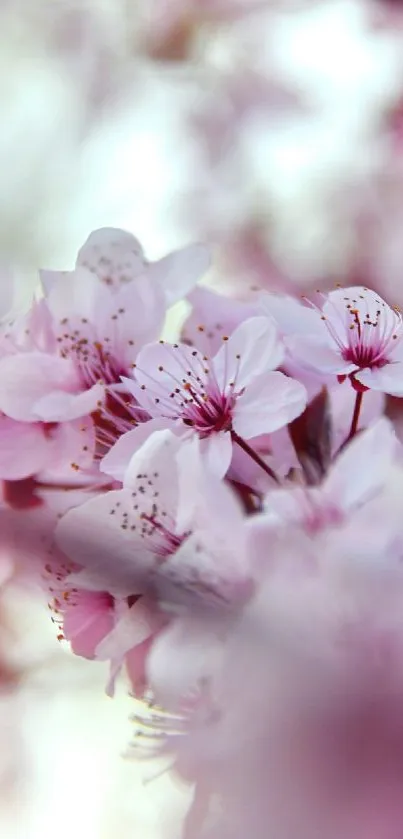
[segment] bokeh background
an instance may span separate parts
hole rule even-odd
[[[0,0],[0,263],[17,271],[20,299],[28,298],[36,282],[38,268],[70,268],[89,231],[102,226],[123,227],[137,235],[151,259],[195,239],[213,244],[215,266],[207,280],[243,297],[255,286],[298,292],[358,280],[377,287],[391,303],[403,303],[403,2],[374,0],[75,0]],[[114,701],[104,695],[105,667],[74,658],[58,641],[44,604],[29,589],[15,583],[7,588],[0,606],[4,688],[0,700],[0,835],[10,839],[81,839],[158,839],[176,835],[190,795],[163,774],[152,781],[159,768],[136,762],[128,746],[135,732],[133,703],[123,682]],[[177,308],[172,317],[170,328],[181,314]]]

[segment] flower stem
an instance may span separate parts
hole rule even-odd
[[[357,432],[359,419],[362,405],[363,395],[363,391],[357,391],[356,396],[352,420],[349,433],[345,443],[347,443],[355,436]]]
[[[254,462],[261,468],[278,484],[280,483],[279,479],[273,470],[262,459],[246,441],[242,438],[234,431],[232,429],[231,434],[232,440],[248,455],[249,455]]]

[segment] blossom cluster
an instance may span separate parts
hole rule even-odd
[[[303,300],[262,290],[246,300],[226,297],[202,284],[211,263],[209,248],[193,244],[150,263],[134,235],[116,228],[94,231],[79,251],[73,271],[40,271],[41,290],[26,312],[14,311],[11,285],[3,284],[0,341],[0,459],[2,535],[7,563],[11,554],[41,584],[58,636],[79,657],[108,662],[107,692],[112,695],[118,675],[125,670],[135,697],[151,699],[154,710],[143,719],[146,738],[196,790],[186,830],[193,837],[335,837],[399,839],[403,831],[403,808],[400,789],[403,773],[403,542],[401,502],[402,452],[397,428],[388,417],[390,404],[403,395],[403,320],[400,312],[366,286],[342,287]],[[185,300],[188,312],[175,341],[161,338],[170,306]]]

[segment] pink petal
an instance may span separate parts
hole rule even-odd
[[[220,647],[219,642],[213,631],[208,628],[205,621],[200,622],[195,618],[175,621],[169,628],[159,635],[152,646],[147,663],[147,670],[148,680],[156,694],[157,700],[166,708],[177,709],[181,699],[187,696],[199,686],[203,678],[207,678],[216,667],[220,654]]]
[[[71,477],[72,463],[75,474],[77,474],[77,466],[81,470],[88,470],[92,468],[95,448],[95,432],[93,422],[90,417],[81,418],[67,422],[62,422],[56,425],[47,436],[50,437],[52,459],[48,464],[46,469],[42,471],[42,476],[45,470],[49,479],[53,472],[60,481],[60,476],[67,472]],[[82,483],[82,476],[78,478]]]
[[[235,406],[233,424],[235,432],[245,439],[250,439],[264,433],[270,433],[286,425],[302,413],[306,405],[307,395],[305,388],[300,382],[290,378],[279,372],[271,372],[256,379],[246,388],[244,394],[238,398]]]
[[[285,336],[292,335],[306,335],[310,337],[316,335],[323,338],[327,331],[320,316],[319,312],[312,308],[303,304],[294,298],[289,296],[272,294],[264,292],[259,299],[260,308],[268,315],[274,318],[280,333]]]
[[[149,281],[146,276],[142,275],[128,283],[118,286],[114,292],[105,289],[109,299],[100,296],[95,306],[94,321],[100,341],[108,344],[108,350],[112,352],[113,356],[121,361],[122,367],[129,369],[142,346],[158,339],[164,323],[166,311],[164,296],[159,287]]]
[[[354,438],[336,459],[324,484],[323,489],[332,501],[341,504],[346,511],[364,503],[383,488],[399,447],[393,425],[384,417],[375,422],[372,426]]]
[[[100,301],[104,301],[105,308],[110,298],[110,291],[89,271],[84,268],[78,268],[74,271],[68,272],[60,272],[59,278],[51,284],[50,290],[47,296],[47,303],[58,327],[64,326],[63,322],[65,318],[69,318],[67,329],[68,333],[74,328],[79,329],[81,335],[86,335],[89,329],[89,337],[93,337],[92,326],[96,321],[96,310],[100,305]],[[66,328],[59,330],[63,334]]]
[[[56,541],[63,552],[70,558],[104,583],[107,590],[116,595],[126,596],[137,593],[139,585],[144,585],[145,577],[153,566],[153,557],[144,539],[135,531],[131,530],[133,510],[132,490],[119,490],[100,495],[68,512],[59,523],[56,530]],[[128,516],[127,528],[121,526],[125,524],[124,513]]]
[[[207,468],[215,475],[221,478],[225,476],[230,466],[232,455],[232,444],[230,432],[220,432],[211,434],[207,437],[201,440],[201,452]]]
[[[235,381],[237,391],[245,386],[254,378],[269,370],[275,369],[281,364],[284,354],[283,348],[278,336],[274,322],[267,317],[254,317],[243,322],[222,345],[213,362],[214,370],[220,387],[225,388],[231,381]]]
[[[128,651],[125,657],[125,664],[127,673],[135,696],[141,696],[144,692],[147,686],[146,669],[148,656],[152,646],[154,638],[151,636],[140,644]]]
[[[114,615],[112,605],[112,599],[104,593],[99,593],[80,591],[76,596],[78,600],[77,604],[68,606],[64,614],[63,627],[64,634],[71,644],[73,651],[78,655],[88,658],[93,658],[97,647],[103,638],[111,632],[114,622]]]
[[[107,285],[117,287],[132,280],[144,271],[145,263],[144,253],[140,242],[129,232],[116,228],[102,228],[92,232],[80,250],[77,257],[76,266],[85,268],[94,274]]]
[[[142,500],[138,499],[138,505],[144,503],[148,508],[153,503],[154,495],[158,482],[158,499],[163,505],[164,512],[170,514],[175,522],[176,515],[178,486],[176,456],[182,444],[181,438],[173,434],[170,430],[164,429],[153,433],[133,456],[127,466],[124,478],[124,485],[128,490],[137,489],[139,484],[139,475],[148,475],[141,493]],[[157,478],[152,476],[156,469]]]
[[[66,283],[71,275],[71,271],[58,271],[43,269],[42,268],[39,272],[40,279],[42,288],[46,296],[48,296],[53,288],[61,281],[64,279]]]
[[[62,422],[76,419],[90,414],[98,408],[104,397],[104,386],[97,384],[90,388],[80,393],[69,393],[56,389],[41,398],[35,403],[33,412],[36,417],[47,422]]]
[[[21,480],[46,468],[52,459],[52,446],[41,423],[24,423],[15,421],[5,417],[0,417],[0,478],[13,481]]]
[[[211,254],[209,248],[202,244],[192,244],[182,249],[172,252],[157,262],[152,262],[147,265],[147,277],[158,283],[164,292],[167,306],[171,305],[186,296],[206,273],[210,267],[211,261]]]
[[[188,371],[192,371],[196,377],[206,366],[202,354],[185,345],[174,346],[167,343],[155,343],[144,347],[140,352],[137,358],[135,373],[137,387],[133,387],[128,379],[123,379],[124,383],[138,400],[142,406],[154,416],[162,415],[174,419],[181,411],[177,400],[170,396],[177,389],[183,389],[183,379],[189,379]]]
[[[318,338],[311,336],[302,336],[296,335],[285,339],[285,345],[287,350],[297,363],[305,366],[309,369],[313,370],[320,374],[336,374],[347,375],[357,369],[355,365],[344,361],[340,353]]]
[[[78,386],[77,378],[73,365],[69,360],[37,352],[7,356],[0,360],[0,410],[14,419],[24,421],[41,418],[35,411],[36,405],[40,399],[63,387],[69,392],[73,392]]]
[[[101,461],[100,466],[103,472],[122,482],[129,463],[132,457],[137,451],[155,431],[162,430],[167,428],[167,420],[158,418],[142,423],[132,430],[121,436],[106,455]]]
[[[182,327],[181,335],[184,342],[192,344],[204,354],[210,356],[215,355],[222,346],[222,336],[231,334],[239,324],[247,318],[260,314],[256,305],[221,295],[206,287],[198,286],[187,297],[192,306],[192,311]]]
[[[398,362],[389,364],[381,368],[365,369],[356,374],[356,379],[370,389],[378,390],[391,395],[399,396],[403,396],[403,363]]]
[[[194,436],[192,440],[183,443],[178,451],[176,459],[178,465],[179,501],[176,516],[177,527],[179,532],[193,530],[196,522],[198,528],[208,528],[213,526],[214,521],[218,521],[221,528],[233,527],[235,522],[242,520],[242,515],[237,498],[228,487],[220,478],[226,473],[225,463],[222,465],[225,470],[221,475],[222,469],[218,470],[216,461],[211,468],[206,460],[206,448],[203,441]],[[231,455],[232,445],[229,434],[223,435],[229,442],[229,451],[225,455],[226,461]],[[220,439],[218,445],[222,448],[228,444]],[[210,458],[214,451],[214,446],[209,452]]]
[[[162,625],[161,617],[157,620],[155,607],[142,596],[122,615],[110,633],[99,644],[96,651],[97,658],[101,659],[114,659],[122,657],[133,648],[140,644],[148,638]]]

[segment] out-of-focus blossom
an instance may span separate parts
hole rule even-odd
[[[317,542],[299,531],[286,534],[270,549],[258,589],[221,650],[220,666],[210,671],[203,711],[188,715],[187,732],[167,739],[176,754],[178,771],[197,782],[194,806],[205,800],[194,836],[240,838],[250,829],[255,837],[266,836],[268,829],[280,837],[321,835],[333,839],[341,835],[398,837],[402,822],[400,793],[402,744],[399,706],[402,694],[401,541],[397,503],[384,522],[374,521],[374,510],[363,523],[353,522],[341,541]],[[387,511],[391,499],[378,510]]]
[[[276,528],[290,524],[301,526],[312,535],[324,529],[341,526],[351,516],[382,492],[390,476],[391,470],[400,448],[393,426],[383,417],[358,436],[337,456],[320,487],[296,487],[289,489],[274,490],[267,495],[265,515],[252,520],[251,526],[257,525],[257,533],[263,527],[267,526],[266,539],[268,543],[270,528]]]

